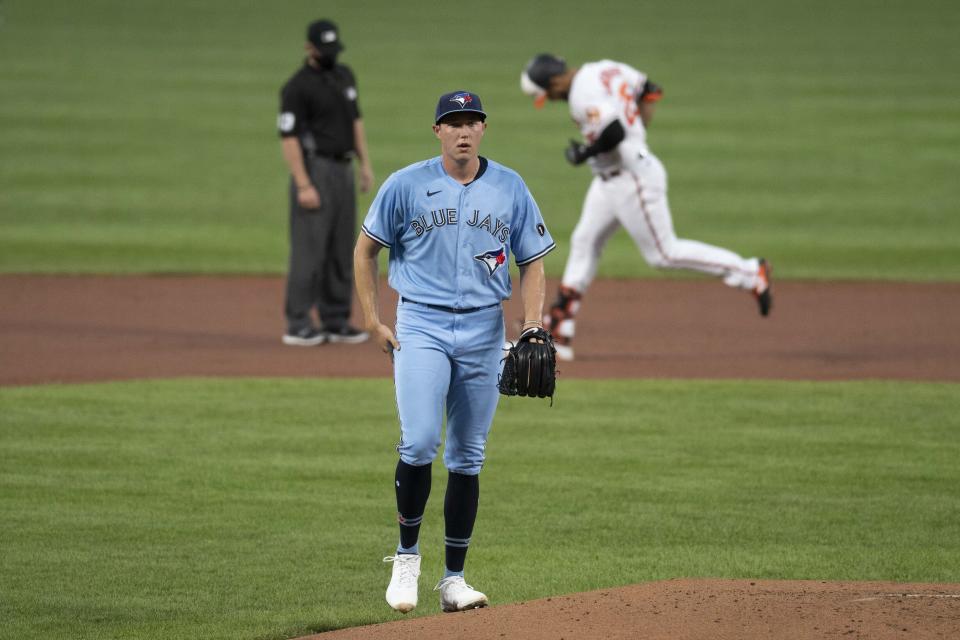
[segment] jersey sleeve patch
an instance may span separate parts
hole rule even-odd
[[[290,112],[283,112],[279,114],[277,121],[277,126],[281,133],[289,133],[293,131],[296,123],[296,118],[294,113]]]

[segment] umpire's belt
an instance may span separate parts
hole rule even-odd
[[[437,310],[457,314],[464,314],[471,313],[499,306],[499,302],[484,306],[471,308],[456,308],[439,305],[430,304],[418,302],[407,298],[401,297],[401,303],[411,303]]]
[[[323,159],[339,163],[347,163],[351,161],[352,157],[351,153],[343,154],[327,154],[312,152],[306,152],[306,158],[310,160],[319,159]]]

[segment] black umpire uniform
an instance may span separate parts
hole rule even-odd
[[[310,54],[302,67],[282,86],[278,132],[284,141],[297,140],[299,153],[283,151],[292,171],[289,193],[290,223],[290,256],[285,305],[287,331],[282,341],[287,345],[310,346],[324,342],[362,342],[368,335],[349,326],[353,280],[353,243],[355,238],[356,201],[352,158],[356,155],[355,122],[361,118],[354,75],[348,67],[335,61],[342,48],[336,26],[328,20],[320,20],[309,25],[307,49]],[[306,208],[301,199],[301,191],[316,189],[320,208]],[[315,306],[323,328],[314,327],[309,313]],[[297,169],[297,154],[302,158],[304,172]]]

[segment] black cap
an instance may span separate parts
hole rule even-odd
[[[435,116],[435,124],[439,124],[441,119],[452,113],[468,112],[479,113],[481,122],[486,120],[486,114],[483,110],[481,100],[477,94],[467,91],[460,90],[444,94],[439,98],[436,109]]]
[[[307,40],[315,46],[318,50],[325,51],[333,51],[338,52],[344,49],[339,37],[338,29],[335,23],[326,19],[323,19],[312,22],[309,26],[307,32]]]

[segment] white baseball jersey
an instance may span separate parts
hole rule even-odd
[[[659,268],[689,269],[720,276],[729,286],[750,289],[757,286],[759,263],[756,258],[745,259],[729,250],[676,236],[667,198],[667,176],[663,165],[647,147],[645,127],[640,116],[637,98],[643,91],[648,76],[629,65],[611,60],[583,64],[574,76],[568,97],[571,116],[588,144],[593,143],[607,126],[618,119],[624,128],[625,137],[615,149],[588,159],[595,176],[585,199],[580,219],[573,233],[570,252],[562,281],[563,286],[584,293],[596,274],[599,257],[613,232],[621,226],[627,230],[649,264]],[[573,334],[572,317],[567,325],[558,327],[559,336],[571,338]]]
[[[615,120],[619,119],[626,133],[626,138],[612,151],[600,154],[588,160],[594,173],[600,175],[619,168],[633,166],[640,155],[649,153],[646,143],[646,131],[639,114],[637,98],[641,93],[647,78],[645,74],[626,64],[610,60],[601,61],[583,64],[574,76],[568,98],[571,116],[578,126],[585,141],[589,144],[593,143],[603,130]]]

